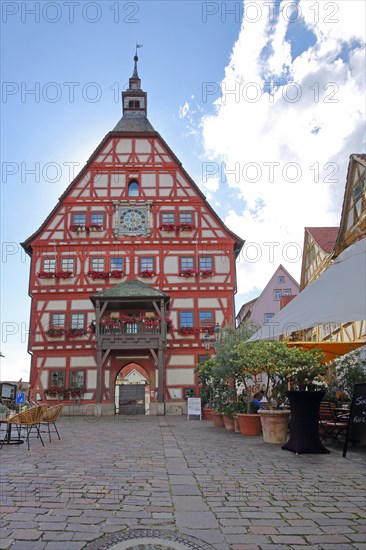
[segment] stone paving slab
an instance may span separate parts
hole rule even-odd
[[[85,550],[98,544],[100,537],[107,539],[115,533],[132,529],[158,529],[196,538],[215,550],[344,549],[365,550],[365,447],[350,448],[345,460],[340,446],[331,447],[331,455],[297,455],[281,450],[280,446],[264,444],[261,437],[247,437],[214,427],[211,422],[189,421],[182,417],[141,417],[132,419],[97,418],[62,418],[60,424],[61,441],[55,439],[43,447],[39,441],[32,439],[30,452],[24,445],[4,446],[1,453],[1,472],[0,513],[1,523],[0,550]]]

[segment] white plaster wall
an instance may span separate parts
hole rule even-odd
[[[172,175],[168,174],[160,174],[159,177],[159,183],[161,187],[170,187],[170,189],[173,185],[173,179]],[[162,207],[161,210],[171,210],[171,207]]]
[[[96,361],[94,356],[78,356],[74,357],[71,357],[70,366],[73,367],[85,367],[96,366]]]
[[[108,174],[102,173],[98,173],[94,178],[93,184],[95,188],[103,188],[108,186]]]
[[[108,387],[109,387],[110,381],[110,371],[105,371],[104,374],[104,378],[105,386]]]
[[[87,370],[87,378],[86,385],[87,389],[96,389],[97,375],[97,374],[96,370],[92,370],[91,369]]]
[[[221,306],[218,299],[214,298],[199,298],[198,301],[198,308],[207,309],[216,308],[220,308]]]
[[[149,141],[144,139],[137,139],[135,143],[135,152],[138,153],[150,153],[151,151],[151,146]]]
[[[178,258],[175,256],[166,256],[164,260],[164,273],[167,274],[176,274],[178,271],[179,264],[178,262]]]
[[[71,309],[74,310],[92,310],[93,308],[92,304],[90,300],[72,300],[71,303]]]
[[[191,366],[195,367],[196,362],[195,361],[195,356],[193,355],[170,355],[168,363],[171,367],[172,363],[175,366]]]
[[[132,151],[132,140],[130,139],[119,139],[116,145],[116,152],[119,153],[131,153]]]
[[[66,366],[66,357],[48,357],[50,358],[46,358],[45,365],[46,368],[59,367],[65,368]]]
[[[168,386],[183,385],[194,385],[194,368],[178,369],[172,369],[166,368],[166,378]]]
[[[48,373],[47,371],[43,371],[40,376],[40,378],[41,384],[43,388],[47,388],[48,384]]]
[[[67,306],[67,301],[65,300],[50,300],[47,305],[46,308],[46,310],[51,311],[53,310],[58,311],[62,311],[66,310]]]
[[[174,308],[187,308],[191,309],[194,308],[194,299],[192,298],[188,298],[184,299],[178,298],[179,299],[174,299]]]
[[[156,185],[156,178],[155,174],[142,174],[141,179],[141,183],[143,187],[153,187],[153,189]]]

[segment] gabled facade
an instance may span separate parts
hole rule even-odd
[[[281,299],[284,297],[296,296],[299,291],[299,284],[281,264],[274,273],[259,297],[244,304],[241,308],[236,318],[237,326],[245,322],[249,322],[258,328],[267,322],[279,312],[281,308]]]
[[[47,401],[56,399],[52,387],[83,388],[83,405],[100,405],[105,413],[127,413],[126,403],[136,403],[136,411],[162,415],[167,410],[178,413],[185,412],[185,397],[198,394],[198,382],[195,372],[196,365],[206,354],[201,338],[208,332],[213,337],[213,327],[234,322],[234,295],[236,291],[235,259],[244,242],[228,229],[209,205],[202,193],[185,171],[175,155],[147,119],[147,95],[141,88],[135,55],[135,65],[128,89],[122,93],[123,116],[114,129],[106,135],[81,172],[68,187],[41,227],[22,244],[31,259],[29,293],[32,299],[29,350],[32,356],[30,384],[33,397]],[[144,389],[132,389],[131,372],[138,372],[145,381]]]
[[[340,226],[331,228],[305,228],[301,280],[301,290],[311,283],[329,267],[334,259],[349,246],[366,234],[366,154],[351,154],[349,162],[344,197],[341,215]],[[366,321],[358,321],[345,324],[333,323],[325,325],[320,325],[306,331],[302,331],[301,339],[315,341],[355,342],[366,340]],[[352,284],[352,281],[345,282],[345,292],[347,292],[347,284]]]
[[[300,286],[301,290],[311,283],[329,266],[332,256],[339,229],[338,227],[306,227],[305,229],[303,250],[301,276]]]

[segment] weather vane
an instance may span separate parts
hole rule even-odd
[[[137,57],[137,49],[143,47],[143,45],[136,43],[136,48],[135,57]]]

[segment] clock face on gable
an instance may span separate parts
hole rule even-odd
[[[126,234],[141,234],[146,233],[147,227],[147,212],[146,208],[131,207],[127,208],[121,208],[119,211],[119,233]]]

